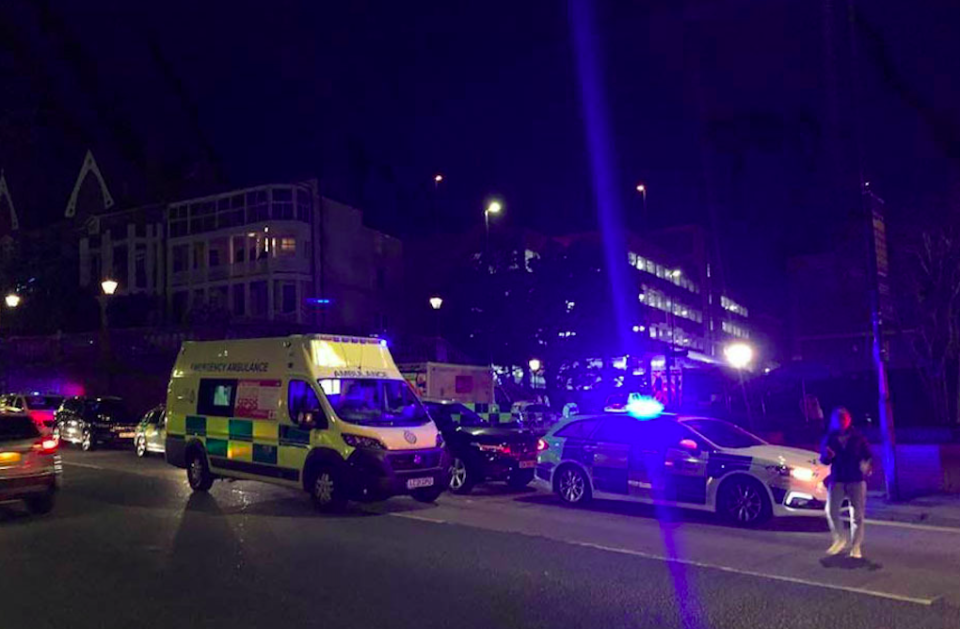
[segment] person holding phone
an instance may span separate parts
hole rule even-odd
[[[836,555],[848,548],[850,558],[862,559],[862,545],[864,537],[864,524],[866,497],[866,479],[870,474],[872,457],[867,439],[852,425],[852,417],[847,409],[841,407],[833,410],[828,431],[821,444],[820,461],[831,466],[831,474],[825,481],[828,491],[826,515],[834,543],[827,550],[827,555]],[[852,509],[850,541],[848,545],[840,510],[844,499],[848,499]]]

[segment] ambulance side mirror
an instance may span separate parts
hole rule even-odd
[[[322,429],[326,428],[326,419],[322,412],[316,411],[301,411],[296,416],[296,422],[299,427],[306,430],[318,429]]]

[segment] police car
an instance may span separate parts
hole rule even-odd
[[[554,491],[565,504],[580,505],[594,498],[613,499],[674,506],[715,512],[739,526],[754,526],[773,516],[800,515],[821,515],[827,497],[823,482],[830,469],[819,463],[817,453],[800,449],[773,445],[730,423],[716,419],[665,414],[657,402],[648,399],[629,412],[575,417],[556,426],[538,442],[537,480]]]

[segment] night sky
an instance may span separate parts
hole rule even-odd
[[[24,227],[36,226],[61,215],[86,149],[92,147],[120,207],[264,182],[320,176],[329,194],[361,206],[373,224],[404,237],[425,229],[464,230],[481,222],[483,200],[493,193],[505,199],[507,223],[557,233],[595,228],[596,209],[572,33],[565,3],[552,1],[431,3],[278,1],[272,2],[33,2],[9,0],[0,7],[0,158]],[[867,174],[894,214],[948,206],[950,189],[960,192],[957,168],[960,109],[960,8],[925,8],[917,3],[863,2],[859,100],[851,104],[848,91],[849,43],[842,32],[845,2],[835,1],[738,0],[701,2],[597,2],[594,9],[606,122],[611,135],[610,163],[627,221],[637,227],[699,222],[718,231],[730,288],[756,310],[781,315],[783,275],[788,255],[826,248],[850,211],[837,190],[837,161],[861,125]],[[640,181],[649,188],[647,217],[633,188]],[[439,225],[424,226],[434,208],[442,217]],[[438,171],[446,178],[438,192],[431,178]]]

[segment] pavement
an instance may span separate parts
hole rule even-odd
[[[900,502],[888,503],[883,500],[883,492],[869,492],[868,499],[867,518],[897,522],[919,524],[931,527],[944,527],[960,529],[960,495],[940,494],[918,497]]]
[[[499,484],[482,485],[471,497],[444,495],[436,505],[423,505],[406,498],[352,507],[339,516],[317,515],[305,494],[256,482],[218,482],[208,494],[191,494],[182,472],[156,458],[138,459],[130,452],[64,450],[64,485],[53,513],[36,518],[16,505],[0,506],[0,627],[137,627],[418,627],[674,627],[695,628],[740,627],[952,628],[960,627],[960,528],[884,520],[868,522],[864,561],[822,557],[829,538],[821,518],[780,519],[759,530],[732,529],[709,515],[623,503],[596,503],[587,509],[565,509],[549,494],[534,490],[514,492]]]

